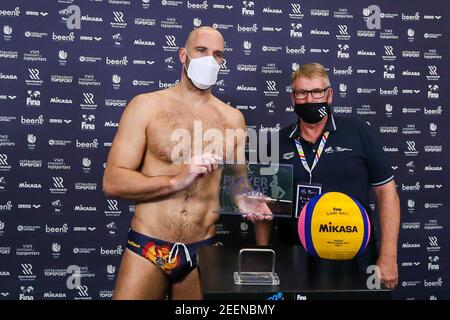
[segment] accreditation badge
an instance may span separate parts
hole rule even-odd
[[[310,199],[317,195],[321,194],[322,186],[321,184],[298,183],[297,185],[296,192],[296,200],[295,213],[295,217],[298,218],[300,214],[303,207],[307,204]]]

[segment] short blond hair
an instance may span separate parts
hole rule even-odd
[[[295,71],[292,74],[291,79],[291,83],[292,83],[297,79],[301,77],[304,77],[310,79],[316,76],[320,77],[326,80],[326,86],[330,86],[330,82],[328,74],[323,65],[319,63],[309,63],[303,65]]]

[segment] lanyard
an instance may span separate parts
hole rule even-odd
[[[312,180],[312,172],[317,164],[320,158],[325,145],[329,135],[329,131],[325,131],[322,136],[317,152],[316,152],[312,166],[312,168],[310,168],[307,162],[303,149],[301,145],[300,138],[295,139],[295,143],[298,151],[299,156],[303,166],[308,173],[309,173],[310,179],[309,183],[311,184]]]

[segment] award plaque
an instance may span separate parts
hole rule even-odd
[[[293,166],[289,164],[265,164],[250,163],[241,166],[246,166],[246,170],[238,170],[232,165],[225,166],[222,173],[220,188],[220,209],[215,213],[236,215],[257,214],[267,214],[259,212],[243,212],[236,204],[236,198],[244,198],[250,202],[254,201],[266,203],[274,217],[292,217],[293,213]]]

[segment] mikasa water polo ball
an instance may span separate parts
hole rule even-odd
[[[343,193],[337,192],[329,192],[313,197],[303,208],[299,217],[298,224],[298,231],[301,243],[307,252],[312,255],[327,259],[340,260],[348,260],[363,252],[367,245],[370,237],[370,221],[364,207],[356,200]]]

